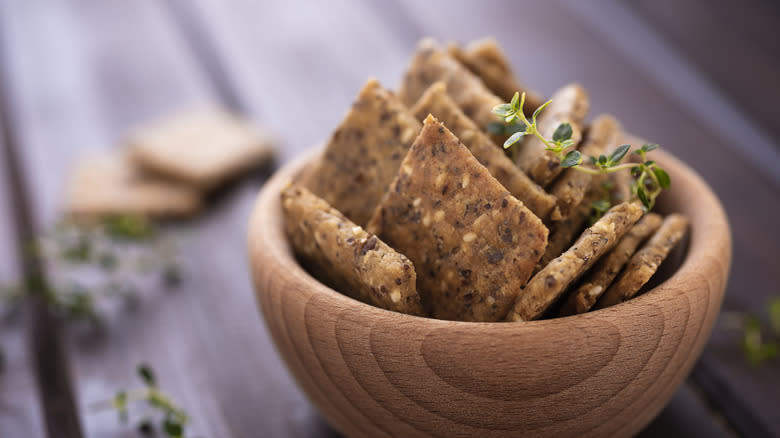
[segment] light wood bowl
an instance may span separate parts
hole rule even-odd
[[[520,323],[464,323],[416,317],[379,309],[347,297],[318,282],[298,265],[284,235],[279,198],[280,189],[316,158],[313,154],[281,169],[266,185],[257,200],[248,231],[250,261],[259,304],[278,350],[300,386],[329,422],[348,437],[492,436],[629,436],[638,432],[658,414],[689,373],[707,341],[722,302],[731,259],[730,232],[724,210],[710,189],[694,171],[668,154],[656,150],[652,153],[672,177],[672,188],[661,197],[660,212],[681,211],[691,219],[689,246],[678,269],[668,279],[639,297],[612,307],[571,317]]]

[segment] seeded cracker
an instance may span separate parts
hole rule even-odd
[[[394,248],[405,253],[414,263],[418,273],[418,286],[423,302],[434,318],[471,321],[496,321],[503,318],[532,271],[546,244],[547,230],[538,218],[494,179],[455,136],[433,117],[425,118],[423,130],[413,144],[387,194],[377,209],[368,227]]]
[[[572,139],[576,144],[580,142],[582,125],[589,109],[589,100],[585,89],[577,84],[570,84],[557,91],[552,98],[552,102],[541,112],[537,123],[540,134],[546,138],[552,138],[554,132],[558,125],[567,122],[571,124],[573,132]],[[546,151],[544,143],[534,136],[528,136],[520,145],[516,160],[519,167],[525,171],[533,180],[544,187],[551,183],[562,170],[558,158],[552,152]]]
[[[586,227],[592,211],[591,203],[599,197],[599,191],[595,190],[590,190],[580,204],[569,217],[561,221],[553,222],[550,226],[550,235],[548,240],[548,244],[543,255],[540,260],[534,273],[535,274],[551,261],[559,256],[570,247],[574,241]]]
[[[412,109],[413,114],[422,121],[428,114],[432,114],[457,136],[461,141],[472,153],[509,192],[524,204],[540,218],[545,218],[555,204],[555,198],[547,193],[538,185],[532,181],[508,158],[500,148],[465,115],[446,93],[446,85],[442,82],[436,82],[428,89]]]
[[[514,74],[505,53],[494,38],[486,38],[473,41],[464,48],[461,48],[455,44],[449,44],[447,48],[449,53],[481,79],[492,92],[508,103],[516,92],[526,92],[525,110],[530,114],[543,102],[542,97],[533,91],[529,90],[526,85],[520,82]]]
[[[131,164],[126,156],[121,153],[84,159],[77,164],[70,177],[65,206],[66,214],[78,219],[89,220],[103,218],[107,216],[131,214],[153,217],[179,217],[195,215],[202,207],[200,193],[189,186],[143,174]]]
[[[579,287],[568,296],[560,310],[559,316],[565,316],[587,312],[598,300],[636,250],[639,245],[658,229],[663,220],[660,215],[653,213],[647,213],[623,236],[615,247],[595,264],[582,281]]]
[[[550,220],[557,221],[567,218],[578,204],[582,201],[593,180],[593,175],[574,169],[565,169],[552,185],[550,191],[557,199],[556,206],[550,216]],[[598,156],[605,153],[607,148],[613,149],[616,144],[620,130],[619,124],[615,118],[609,115],[601,115],[595,119],[587,129],[582,144],[579,149],[583,156]]]
[[[273,156],[272,141],[268,134],[257,129],[248,122],[220,109],[210,108],[201,108],[176,114],[148,125],[136,129],[129,137],[130,154],[136,164],[143,168],[180,181],[202,190],[209,190],[244,172],[265,165]]]
[[[448,94],[467,116],[471,118],[479,128],[484,130],[489,123],[497,120],[492,111],[493,107],[503,103],[501,99],[493,94],[481,80],[440,47],[434,40],[425,38],[418,45],[417,51],[405,76],[399,92],[400,99],[408,106],[414,105],[427,88],[435,82],[440,81],[445,82]]]
[[[533,277],[519,294],[506,319],[510,321],[525,321],[538,319],[543,316],[545,312],[577,278],[589,269],[592,264],[613,247],[622,236],[642,215],[643,211],[638,203],[623,203],[611,209],[591,227],[587,229],[571,248],[559,257],[553,260]]]
[[[374,79],[370,79],[364,86],[346,117],[330,139],[318,166],[303,184],[357,224],[365,226],[379,201],[398,172],[400,164],[422,125],[408,112],[406,107],[390,92],[386,90]]]
[[[681,240],[687,229],[688,221],[685,216],[678,214],[672,214],[667,216],[660,227],[645,245],[633,255],[628,263],[617,279],[614,281],[596,304],[595,308],[602,308],[617,304],[632,298],[653,275],[674,246]]]
[[[416,287],[416,275],[412,263],[403,255],[395,251],[372,234],[368,233],[306,189],[298,186],[287,186],[281,195],[285,218],[286,231],[295,251],[316,274],[338,290],[354,298],[385,309],[416,315],[424,315]]]

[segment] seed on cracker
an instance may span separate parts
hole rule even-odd
[[[365,225],[379,201],[398,172],[400,164],[421,128],[421,124],[413,117],[395,95],[382,87],[376,79],[370,79],[363,87],[351,109],[330,139],[316,169],[302,182],[306,187],[329,203],[359,225]]]
[[[611,209],[591,227],[586,230],[570,249],[552,261],[534,276],[519,294],[506,319],[510,321],[525,321],[539,319],[558,299],[572,283],[591,267],[593,263],[613,247],[626,232],[644,213],[638,203],[623,203]]]
[[[581,283],[566,299],[559,312],[559,316],[565,316],[587,312],[595,304],[631,257],[641,243],[657,230],[663,220],[660,215],[653,213],[648,213],[639,220],[620,240],[612,250],[598,261],[583,279]]]
[[[583,87],[577,84],[570,84],[557,91],[552,98],[552,103],[542,111],[537,121],[539,132],[544,138],[552,138],[554,132],[561,123],[570,123],[573,131],[572,139],[576,144],[580,142],[582,125],[589,109],[589,100],[586,92]],[[545,144],[534,136],[529,136],[523,141],[518,150],[516,161],[520,167],[535,181],[544,187],[551,183],[561,171],[560,162],[557,156],[551,152],[545,150]]]
[[[602,308],[623,302],[631,298],[647,283],[674,246],[682,239],[687,229],[688,221],[685,216],[678,214],[671,214],[665,218],[660,227],[643,247],[633,255],[624,269],[617,278],[608,288],[596,304],[595,308]]]
[[[418,287],[424,304],[434,318],[473,321],[497,321],[505,316],[521,287],[527,280],[547,241],[547,229],[537,217],[507,191],[449,130],[432,116],[427,116],[420,134],[413,144],[387,194],[375,212],[368,227],[390,245],[405,254],[413,261],[418,273]]]
[[[594,175],[574,169],[565,169],[551,186],[550,193],[556,197],[556,205],[550,216],[551,221],[559,221],[567,218],[578,204],[580,204],[593,180]],[[613,149],[616,144],[620,130],[619,124],[613,116],[607,115],[601,115],[594,120],[587,129],[582,143],[579,150],[583,156],[598,156],[605,153],[608,148]]]
[[[504,153],[471,119],[466,116],[448,95],[446,91],[446,86],[442,81],[432,84],[412,109],[413,114],[421,121],[430,113],[444,124],[472,153],[508,191],[525,205],[540,218],[546,218],[555,203],[555,198],[547,193],[537,184],[530,180]]]
[[[434,40],[426,38],[419,43],[415,54],[402,83],[399,93],[401,100],[410,107],[415,103],[429,86],[438,81],[446,82],[447,92],[464,113],[473,120],[480,129],[486,129],[487,124],[497,120],[492,111],[493,107],[503,103],[501,99],[492,93],[480,79],[439,46]]]
[[[416,276],[413,264],[403,255],[394,250],[374,235],[352,222],[322,199],[300,186],[288,186],[282,192],[281,196],[286,232],[295,251],[314,273],[341,292],[354,298],[385,309],[415,315],[423,315],[423,309],[416,288]]]
[[[539,94],[531,90],[516,77],[504,52],[498,43],[493,37],[472,41],[464,49],[453,43],[449,44],[447,48],[449,53],[483,81],[492,92],[508,103],[516,92],[522,93],[526,92],[525,110],[529,116],[543,101]]]
[[[187,185],[145,174],[135,168],[126,156],[120,153],[87,158],[76,164],[69,181],[65,204],[65,213],[77,219],[89,220],[118,215],[138,215],[152,217],[180,217],[193,215],[201,209],[201,197],[199,192]]]

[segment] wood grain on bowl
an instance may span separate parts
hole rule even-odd
[[[660,200],[661,210],[682,212],[691,218],[691,235],[688,253],[679,269],[659,286],[632,300],[609,308],[570,317],[520,323],[468,323],[421,318],[379,309],[349,298],[319,283],[297,264],[283,234],[279,196],[282,186],[313,161],[310,155],[282,169],[262,190],[248,229],[251,266],[260,308],[280,353],[293,375],[324,416],[346,436],[629,436],[636,433],[662,409],[686,377],[707,340],[721,304],[731,257],[730,233],[724,211],[708,187],[692,170],[668,154],[654,151],[655,157],[672,176],[673,186]]]

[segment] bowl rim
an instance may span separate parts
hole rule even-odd
[[[724,291],[731,260],[731,232],[725,211],[716,196],[698,173],[668,152],[656,150],[653,157],[670,175],[673,182],[670,191],[685,199],[677,202],[686,207],[681,212],[689,216],[688,246],[681,264],[667,279],[642,294],[620,304],[575,315],[522,322],[516,326],[531,327],[540,327],[550,324],[574,324],[586,319],[621,313],[635,313],[638,307],[657,304],[663,300],[664,289],[673,289],[683,286],[686,278],[706,272],[720,273],[719,278],[713,278],[717,285],[709,291]],[[318,144],[277,170],[265,184],[257,196],[249,222],[248,237],[250,271],[255,275],[255,268],[262,262],[262,269],[286,272],[291,280],[301,283],[302,289],[311,295],[322,294],[342,308],[360,308],[365,317],[397,318],[427,325],[430,329],[445,327],[500,327],[504,329],[513,325],[505,321],[487,322],[454,321],[406,314],[377,307],[350,297],[327,286],[312,276],[298,263],[286,238],[281,219],[280,193],[283,187],[307,170],[316,158],[322,154],[323,146]],[[642,144],[641,140],[627,136],[630,144]],[[261,291],[255,287],[258,298]]]

